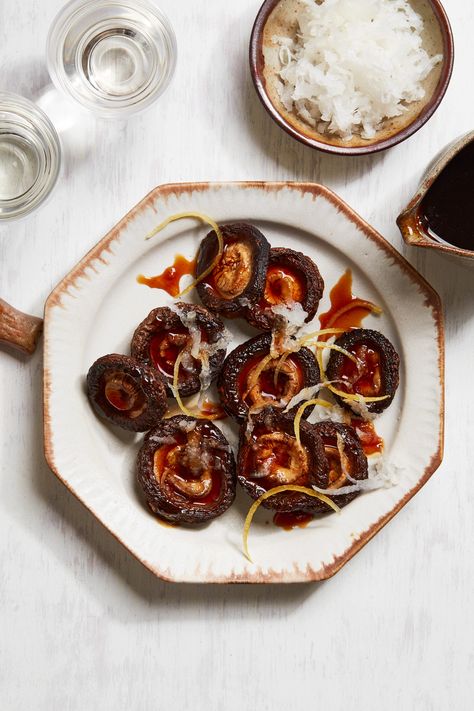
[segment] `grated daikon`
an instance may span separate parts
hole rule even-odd
[[[281,81],[279,88],[281,101],[288,111],[293,111],[305,122],[321,133],[332,133],[348,141],[355,133],[366,139],[372,139],[384,119],[400,116],[406,111],[407,104],[421,100],[425,94],[422,82],[442,59],[440,54],[430,57],[422,43],[423,18],[405,0],[325,0],[320,4],[314,0],[302,0],[303,4],[298,15],[299,30],[295,39],[280,37],[273,38],[280,45]]]

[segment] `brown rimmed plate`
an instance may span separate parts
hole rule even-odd
[[[331,191],[321,185],[294,183],[221,183],[169,185],[156,188],[92,249],[52,292],[45,308],[44,383],[45,450],[51,469],[120,542],[158,577],[175,582],[296,582],[322,580],[333,575],[384,526],[427,481],[441,462],[443,445],[444,366],[444,335],[440,302],[436,293],[396,250]],[[377,426],[386,443],[386,460],[400,472],[397,485],[363,494],[340,513],[313,522],[306,528],[287,532],[270,525],[271,512],[259,512],[252,527],[250,543],[254,564],[243,557],[241,541],[243,521],[251,502],[243,493],[222,517],[198,529],[162,527],[148,511],[135,485],[135,459],[141,437],[117,431],[95,418],[84,393],[84,377],[90,364],[104,352],[126,352],[135,326],[154,307],[167,303],[166,294],[137,284],[138,273],[155,274],[171,263],[177,251],[191,258],[207,229],[191,219],[174,223],[148,243],[143,237],[169,214],[199,210],[222,222],[248,220],[261,229],[274,246],[288,246],[301,250],[316,261],[329,288],[349,266],[353,270],[354,292],[383,306],[382,317],[370,316],[365,325],[380,329],[395,345],[402,359],[401,385],[393,405],[381,416]],[[248,327],[238,320],[231,324],[235,345],[249,336]],[[235,442],[235,429],[225,421],[222,429]],[[327,287],[320,310],[324,311],[329,303]]]

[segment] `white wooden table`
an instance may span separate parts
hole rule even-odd
[[[457,54],[454,75],[445,100],[429,124],[407,142],[383,154],[359,159],[330,157],[305,148],[286,136],[264,112],[251,85],[247,59],[248,38],[260,0],[223,1],[159,0],[176,29],[180,62],[170,89],[150,111],[125,123],[80,122],[63,133],[65,161],[63,176],[49,203],[28,219],[0,227],[0,295],[18,308],[39,314],[50,289],[115,222],[156,184],[173,181],[261,179],[320,181],[336,191],[416,265],[443,297],[447,326],[447,385],[446,454],[441,469],[407,507],[333,579],[321,585],[208,587],[169,585],[156,580],[103,529],[49,471],[42,453],[42,353],[28,360],[0,351],[0,443],[1,449],[0,542],[0,705],[3,711],[50,711],[191,709],[236,711],[299,708],[356,711],[467,711],[474,708],[474,570],[473,403],[474,290],[472,273],[442,257],[403,247],[395,222],[429,160],[450,140],[472,128],[474,102],[472,86],[474,6],[465,0],[444,0],[454,28]],[[47,30],[62,0],[0,2],[0,88],[38,99],[57,121],[62,112],[49,88],[43,52]]]

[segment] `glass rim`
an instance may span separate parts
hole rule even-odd
[[[0,223],[26,216],[42,204],[49,196],[57,183],[62,163],[62,149],[60,137],[54,125],[48,116],[39,106],[29,99],[13,92],[0,91],[0,123],[7,114],[12,127],[16,129],[16,136],[32,146],[37,156],[41,158],[37,173],[31,185],[23,192],[10,198],[0,198]]]
[[[46,44],[47,67],[52,82],[59,91],[72,99],[84,109],[106,118],[116,118],[137,113],[152,105],[166,90],[173,76],[177,61],[177,42],[173,27],[165,13],[151,0],[71,0],[63,6],[55,17],[49,29]],[[62,52],[67,34],[79,19],[94,9],[121,7],[129,8],[133,11],[142,10],[147,13],[162,36],[166,53],[167,65],[158,84],[151,92],[140,98],[143,89],[125,96],[106,98],[94,89],[93,84],[83,83],[81,88],[87,88],[86,92],[79,91],[70,80],[62,65]],[[147,88],[152,82],[151,78],[144,87]]]

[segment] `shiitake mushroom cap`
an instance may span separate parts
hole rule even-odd
[[[147,434],[137,457],[137,477],[151,511],[173,523],[200,524],[215,518],[224,513],[234,501],[236,486],[235,460],[229,445],[221,430],[211,422],[184,416],[175,416],[162,422]]]
[[[387,409],[393,400],[399,384],[399,370],[400,358],[392,344],[384,335],[377,331],[369,329],[354,329],[343,334],[335,341],[336,345],[341,347],[360,358],[356,350],[362,346],[366,346],[378,355],[379,363],[380,386],[372,394],[379,397],[389,395],[385,400],[367,403],[368,411],[374,413],[380,413]],[[348,380],[344,376],[345,369],[350,373],[354,372],[356,367],[350,359],[342,353],[332,350],[326,370],[327,380],[334,381]],[[337,389],[364,395],[361,391],[359,379],[359,389],[356,382],[356,390],[337,382]],[[337,402],[346,409],[351,409],[351,403],[336,395]]]
[[[269,354],[272,340],[271,334],[262,334],[247,341],[235,348],[226,358],[218,377],[217,385],[222,405],[229,414],[240,422],[246,418],[250,408],[243,397],[245,393],[247,378],[253,368],[257,366],[260,361]],[[280,374],[278,381],[280,387],[289,382],[289,376],[293,371],[301,381],[301,386],[288,396],[282,410],[293,396],[304,388],[320,384],[320,370],[314,355],[308,348],[303,348],[289,356]],[[269,385],[271,387],[275,366],[278,361],[278,357],[269,363],[269,370],[271,375]],[[269,397],[266,404],[276,407],[276,393],[274,401]],[[305,412],[304,416],[309,417],[311,410],[309,407]],[[298,405],[289,412],[296,412]],[[282,400],[282,395],[278,394],[278,398]]]
[[[297,443],[294,431],[294,419],[291,415],[272,408],[267,408],[241,425],[237,463],[237,476],[239,483],[250,496],[256,500],[270,489],[287,484],[310,488],[314,485],[324,489],[328,481],[329,468],[321,438],[313,426],[303,420],[300,424],[300,433],[301,447]],[[298,492],[282,492],[262,502],[262,506],[275,511],[315,513],[319,511],[319,500]]]
[[[174,363],[181,350],[191,345],[191,337],[179,314],[168,307],[160,307],[151,311],[135,330],[131,344],[131,355],[145,365],[158,369],[165,381],[168,395],[173,396],[172,388]],[[184,320],[189,319],[191,314],[195,314],[193,325],[200,329],[202,339],[210,345],[219,343],[224,334],[224,326],[220,318],[202,306],[179,302],[175,305],[183,315]],[[201,360],[189,356],[191,366],[188,370],[182,366],[179,371],[178,390],[182,397],[191,395],[199,391],[201,386],[200,375],[202,368]],[[222,348],[211,355],[208,363],[210,380],[215,379],[225,357],[226,349]],[[167,332],[172,334],[171,343],[169,337],[164,343],[159,337]],[[160,357],[160,349],[164,347],[168,356]]]
[[[304,322],[308,323],[314,318],[324,291],[324,282],[318,268],[312,259],[300,252],[287,248],[271,248],[263,295],[257,303],[253,304],[246,309],[245,317],[250,324],[263,331],[270,331],[277,324],[279,317],[272,310],[272,306],[279,305],[291,305],[291,303],[300,303],[304,311],[308,314]]]
[[[144,432],[157,424],[166,412],[167,406],[166,390],[163,380],[157,371],[127,356],[116,354],[110,354],[101,357],[93,363],[88,372],[86,381],[88,397],[93,408],[99,416],[125,429],[137,432]]]
[[[201,300],[206,307],[227,317],[236,317],[242,314],[249,303],[256,303],[263,294],[270,249],[270,245],[264,235],[253,225],[246,223],[234,223],[221,226],[224,243],[224,251],[219,263],[208,276],[197,285],[197,291]],[[212,230],[202,241],[198,251],[196,265],[196,277],[209,268],[218,253],[218,243],[216,233]]]
[[[337,435],[339,434],[342,439],[347,468],[350,478],[356,481],[367,479],[368,473],[367,459],[360,441],[353,427],[345,424],[329,421],[324,421],[311,425],[322,440],[329,471],[326,489],[347,487],[355,484],[343,474],[340,464],[340,454],[337,448]],[[359,495],[361,491],[346,494],[333,496],[327,494],[340,508],[344,507]],[[321,513],[333,511],[328,505],[321,501],[316,500],[314,509]],[[337,469],[332,466],[335,458]],[[336,478],[339,473],[340,477]]]

